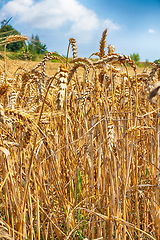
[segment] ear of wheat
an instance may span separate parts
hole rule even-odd
[[[109,45],[108,46],[108,55],[112,55],[114,53],[115,47],[111,44]]]
[[[63,109],[65,99],[65,95],[67,86],[68,70],[69,69],[65,68],[65,66],[61,65],[60,68],[59,78],[58,81],[59,89],[57,93],[56,101],[57,105],[57,109],[60,110],[62,107]]]
[[[103,32],[102,37],[100,43],[99,57],[102,58],[105,56],[105,52],[106,42],[107,30],[106,28]]]
[[[7,93],[9,89],[9,84],[5,83],[2,83],[0,86],[0,97],[1,97]]]
[[[26,36],[18,35],[11,35],[7,37],[6,40],[6,44],[8,44],[12,42],[21,41],[26,41],[27,39],[27,37]]]
[[[108,147],[109,151],[112,151],[112,149],[114,145],[114,137],[115,139],[114,132],[114,125],[112,121],[109,122],[107,128],[108,126],[108,137],[107,141],[108,143]]]
[[[150,91],[149,94],[149,99],[151,99],[157,95],[158,93],[159,88],[160,90],[160,86],[157,86],[157,87]]]
[[[78,54],[76,40],[74,38],[70,38],[69,40],[69,44],[73,45],[72,46],[73,58],[73,59],[78,57],[77,52]]]

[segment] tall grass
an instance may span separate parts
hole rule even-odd
[[[110,50],[108,55],[105,51],[107,30],[105,30],[100,41],[100,51],[94,54],[100,58],[95,62],[88,58],[78,57],[75,38],[69,41],[68,54],[72,44],[73,58],[70,62],[66,59],[54,53],[47,53],[43,60],[33,68],[28,70],[23,67],[19,67],[12,78],[8,78],[6,68],[1,72],[0,91],[1,102],[0,113],[0,176],[1,229],[0,236],[9,239],[119,239],[160,239],[160,213],[159,208],[160,204],[159,153],[159,118],[160,102],[157,96],[151,100],[147,98],[154,82],[158,82],[160,65],[154,63],[152,68],[139,74],[133,61],[128,56],[117,54]],[[58,58],[61,62],[55,74],[48,76],[46,72],[46,62]],[[127,64],[131,66],[133,74],[131,75],[128,70]],[[83,75],[79,75],[80,68]]]

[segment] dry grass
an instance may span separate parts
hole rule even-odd
[[[157,96],[152,101],[147,98],[153,84],[159,80],[159,73],[160,65],[153,64],[153,68],[143,73],[139,73],[133,61],[127,56],[114,53],[105,54],[105,40],[107,31],[105,31],[100,42],[100,52],[95,54],[100,57],[97,61],[77,57],[77,50],[75,38],[70,40],[69,45],[72,44],[73,60],[65,62],[62,56],[57,57],[54,53],[48,53],[40,63],[11,61],[7,59],[4,73],[4,62],[0,62],[1,79],[0,86],[1,105],[0,110],[0,174],[1,228],[2,236],[7,239],[124,239],[160,239],[160,181],[159,176],[160,172],[159,159],[159,118],[160,102]],[[48,61],[59,58],[62,63],[52,63]]]

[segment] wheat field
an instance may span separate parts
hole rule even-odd
[[[115,53],[112,45],[108,46],[108,53],[105,53],[107,30],[105,30],[100,41],[99,52],[94,53],[88,58],[78,57],[76,40],[70,37],[66,58],[51,52],[47,53],[41,62],[13,61],[7,58],[6,53],[4,60],[0,61],[0,199],[0,238],[7,239],[41,239],[45,240],[50,239],[85,239],[110,240],[151,239],[156,240],[160,239],[160,152],[159,125],[160,99],[158,95],[151,99],[147,97],[156,82],[160,81],[160,64],[152,64],[152,68],[143,70],[137,67],[129,57]],[[69,51],[73,52],[73,59],[68,59]],[[50,61],[55,59],[60,62],[54,63]],[[94,62],[91,57],[95,57]]]

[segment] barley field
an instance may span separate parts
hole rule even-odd
[[[0,199],[0,239],[41,239],[45,240],[50,239],[66,240],[73,239],[109,240],[160,239],[160,137],[159,123],[160,101],[159,94],[152,98],[148,97],[149,93],[160,79],[160,63],[156,64],[152,63],[152,68],[146,69],[138,68],[128,56],[115,53],[112,45],[108,45],[108,51],[106,51],[106,43],[107,29],[101,36],[99,51],[86,58],[78,56],[76,40],[70,37],[66,58],[49,51],[40,63],[25,61],[14,61],[7,58],[8,54],[4,53],[4,59],[0,61]],[[19,37],[6,40],[6,44],[10,41],[20,40]],[[73,55],[73,59],[68,58],[70,50]],[[50,61],[55,59],[59,61],[55,63]]]

